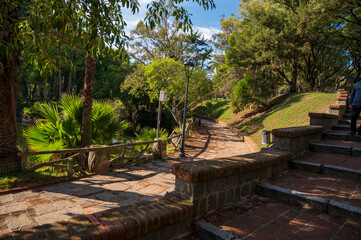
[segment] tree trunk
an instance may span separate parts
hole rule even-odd
[[[293,93],[297,92],[297,85],[298,69],[298,64],[296,60],[294,62],[293,60],[292,67],[292,76],[291,80],[290,93]]]
[[[83,101],[83,111],[82,118],[81,141],[81,145],[82,147],[91,145],[92,131],[92,127],[91,123],[92,117],[92,108],[93,92],[94,78],[95,66],[96,60],[92,59],[91,55],[89,51],[87,51],[86,56],[85,76],[84,80]]]
[[[16,114],[16,101],[18,94],[18,89],[19,85],[18,80],[19,70],[21,65],[20,56],[20,49],[14,49],[9,55],[0,58],[3,68],[1,73],[0,71],[0,176],[6,175],[20,171],[21,171],[21,158],[17,156],[18,150],[16,145],[17,139]],[[18,7],[8,13],[5,23],[9,23],[8,27],[3,25],[4,29],[0,33],[0,42],[5,42],[4,46],[11,45],[15,42],[19,43],[16,29],[13,26],[18,20],[20,12],[20,7]]]

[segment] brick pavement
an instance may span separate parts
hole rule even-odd
[[[207,216],[206,219],[213,224],[220,227],[223,230],[231,232],[240,238],[249,240],[253,239],[262,240],[295,239],[299,240],[312,239],[332,239],[336,240],[355,239],[361,239],[361,224],[347,220],[330,216],[327,214],[300,208],[289,204],[279,202],[266,198],[262,198],[254,195],[253,197],[244,199],[241,201]]]
[[[163,196],[168,192],[173,192],[175,178],[171,171],[172,163],[186,161],[194,161],[202,159],[209,159],[222,156],[238,155],[253,152],[252,148],[248,143],[240,141],[237,136],[224,127],[216,123],[202,120],[203,126],[187,141],[185,150],[187,158],[178,159],[175,154],[166,160],[149,162],[141,166],[131,166],[126,168],[115,170],[105,175],[96,175],[76,180],[20,192],[4,194],[0,195],[0,234],[33,226],[64,220],[84,214],[95,213],[116,207],[123,206]]]

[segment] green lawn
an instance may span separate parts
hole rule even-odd
[[[209,100],[205,103],[202,104],[207,107],[203,107],[200,112],[198,106],[197,112],[201,114],[227,123],[235,126],[248,136],[251,137],[260,148],[265,146],[261,144],[262,130],[270,130],[278,128],[291,127],[309,125],[309,121],[308,112],[325,112],[327,109],[329,104],[334,104],[336,101],[337,93],[315,93],[299,93],[293,94],[279,103],[267,110],[253,115],[252,117],[249,117],[250,110],[234,114],[231,109],[230,100]]]

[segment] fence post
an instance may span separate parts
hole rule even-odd
[[[67,167],[68,177],[72,177],[73,175],[73,163],[72,165],[73,160],[72,159],[68,159],[70,160],[66,161]]]

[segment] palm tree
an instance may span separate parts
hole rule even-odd
[[[79,96],[69,95],[64,95],[58,105],[44,103],[40,104],[38,109],[39,113],[42,118],[37,120],[37,125],[30,128],[23,133],[30,148],[31,149],[37,151],[54,150],[81,147],[81,129],[83,105]],[[92,144],[111,144],[116,135],[123,129],[128,125],[125,121],[119,122],[119,116],[117,113],[116,108],[112,103],[103,101],[94,101],[92,108]],[[52,156],[48,155],[38,159],[45,162],[47,160]]]

